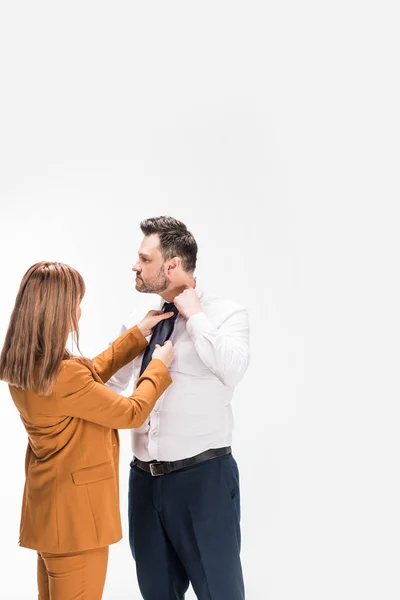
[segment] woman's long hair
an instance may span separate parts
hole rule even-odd
[[[41,262],[32,266],[23,277],[16,299],[0,358],[0,378],[13,386],[26,390],[30,390],[42,395],[52,394],[62,360],[71,356],[66,348],[69,332],[74,331],[76,345],[79,351],[79,335],[77,310],[85,292],[85,286],[82,276],[74,269],[67,265],[57,262]]]

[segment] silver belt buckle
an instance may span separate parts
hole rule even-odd
[[[159,462],[149,463],[150,471],[152,476],[160,476],[164,474],[164,473],[157,470],[157,468],[161,463]]]

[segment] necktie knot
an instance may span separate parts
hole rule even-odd
[[[173,302],[166,302],[163,307],[163,311],[164,313],[169,312],[173,312],[175,316],[176,317],[178,313],[178,309],[177,308]],[[173,319],[174,319],[174,317],[170,317]]]

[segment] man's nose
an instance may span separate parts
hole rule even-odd
[[[134,264],[132,268],[132,271],[135,272],[139,272],[140,270],[138,266],[136,265],[138,264]]]

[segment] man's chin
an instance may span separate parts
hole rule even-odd
[[[136,291],[143,293],[154,294],[160,294],[167,289],[167,286],[161,287],[161,285],[158,289],[156,286],[152,287],[151,285],[146,286],[146,284],[141,280],[136,278],[135,283],[135,287]]]
[[[148,291],[145,286],[143,282],[144,281],[138,280],[135,283],[135,287],[136,291],[143,293],[148,293]]]

